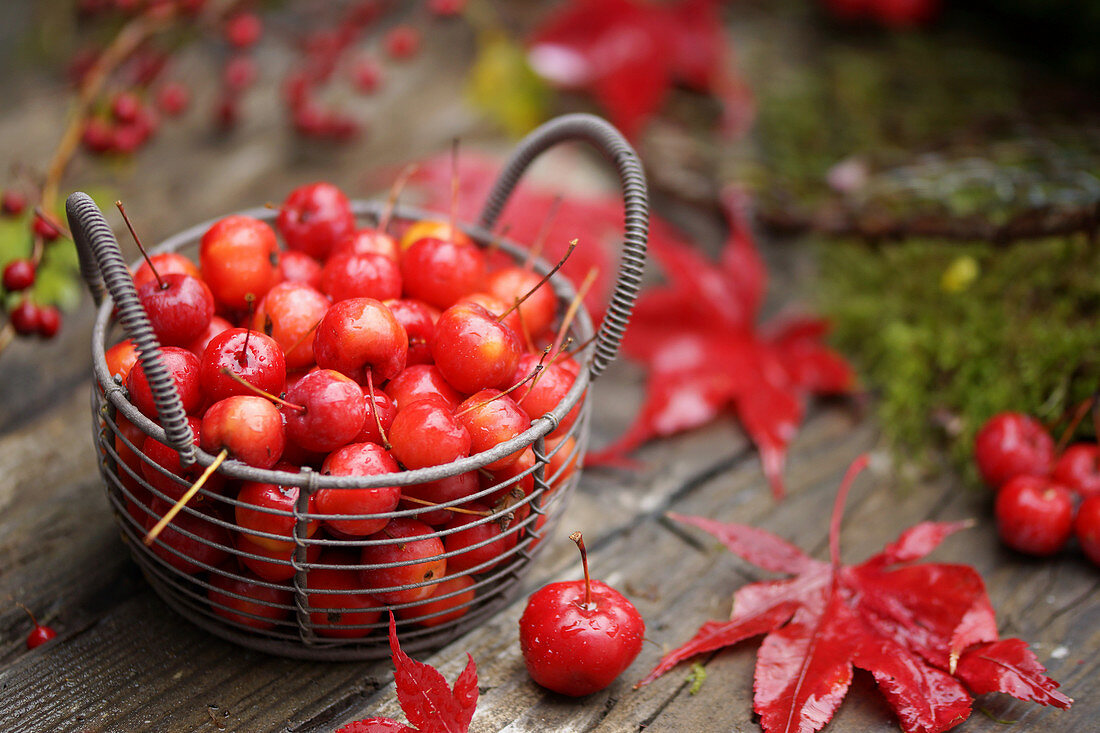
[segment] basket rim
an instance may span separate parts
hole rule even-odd
[[[354,489],[409,486],[434,481],[481,468],[506,456],[538,443],[557,428],[566,415],[581,401],[592,380],[588,367],[595,353],[595,330],[590,315],[582,301],[571,325],[583,342],[588,341],[583,351],[582,366],[571,388],[552,411],[533,419],[527,430],[489,450],[437,466],[369,476],[346,476],[324,475],[307,467],[296,473],[254,467],[233,459],[225,460],[217,471],[231,478],[297,487],[310,495],[321,489]],[[107,402],[146,435],[166,444],[167,438],[164,428],[138,410],[126,397],[126,390],[106,371],[106,342],[110,331],[114,302],[108,292],[98,308],[92,334],[93,372]],[[228,216],[243,215],[270,223],[278,214],[278,210],[266,207],[253,207],[206,220],[168,237],[149,250],[151,254],[173,252],[196,243],[213,224]],[[484,250],[491,244],[516,260],[527,257],[529,250],[478,225],[456,222],[455,226],[469,236]],[[394,208],[392,220],[439,220],[441,214],[413,206],[400,205]],[[349,202],[356,219],[379,219],[384,204],[380,201],[356,199]],[[556,273],[548,280],[559,302],[571,302],[577,294],[568,278]],[[195,446],[196,462],[203,467],[211,465],[217,457]],[[532,261],[532,269],[544,275],[553,268],[540,256]],[[400,510],[392,514],[402,516],[417,510]]]

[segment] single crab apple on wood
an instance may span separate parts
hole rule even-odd
[[[545,586],[531,596],[519,623],[521,649],[528,671],[535,682],[556,692],[575,697],[592,694],[610,685],[634,660],[640,652],[645,632],[644,622],[635,607],[615,589],[589,577],[587,557],[581,533],[576,531],[570,537],[580,548],[585,580],[553,583]]]

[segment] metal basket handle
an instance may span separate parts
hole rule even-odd
[[[190,465],[196,458],[193,435],[174,382],[161,360],[160,345],[138,297],[134,283],[114,234],[101,211],[87,194],[75,191],[66,201],[67,216],[79,256],[81,273],[98,307],[106,294],[110,294],[127,335],[132,339],[149,383],[161,425],[164,429],[170,446],[179,452],[182,465]]]
[[[531,163],[547,149],[561,142],[576,140],[587,141],[599,150],[618,169],[624,201],[624,239],[616,285],[603,320],[598,328],[594,357],[589,370],[592,378],[597,378],[615,358],[641,286],[648,239],[648,196],[645,174],[636,152],[616,128],[606,121],[594,115],[578,113],[561,116],[544,123],[521,141],[497,179],[480,216],[480,226],[491,229],[520,178]]]

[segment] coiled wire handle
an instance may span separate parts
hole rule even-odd
[[[77,192],[70,195],[66,202],[66,213],[80,259],[81,273],[97,305],[101,303],[106,291],[114,301],[120,321],[134,344],[151,390],[161,425],[165,431],[169,445],[179,453],[183,466],[191,465],[196,459],[193,435],[173,379],[162,362],[159,342],[140,302],[130,273],[113,232],[100,210],[86,193]]]
[[[495,183],[480,216],[480,226],[491,229],[520,178],[531,163],[547,149],[560,142],[572,140],[584,140],[596,147],[616,166],[620,179],[624,201],[624,238],[616,286],[597,334],[595,351],[590,370],[591,378],[597,378],[616,356],[637,296],[640,290],[646,256],[649,218],[647,184],[643,168],[635,151],[618,130],[605,120],[594,115],[578,113],[558,117],[540,126],[521,141]]]

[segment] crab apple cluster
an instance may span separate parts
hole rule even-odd
[[[37,211],[30,215],[31,237],[34,243],[30,256],[13,258],[3,265],[0,283],[0,309],[5,309],[10,333],[22,337],[37,337],[50,340],[59,332],[62,320],[60,311],[55,305],[37,303],[33,293],[37,278],[43,248],[52,244],[62,236],[59,227],[48,217]],[[24,216],[27,208],[27,197],[19,190],[9,189],[0,193],[0,217],[13,218]]]
[[[212,223],[199,242],[197,264],[178,252],[151,255],[132,273],[139,299],[160,344],[160,361],[174,382],[196,444],[205,452],[288,476],[307,470],[327,477],[372,477],[372,487],[322,488],[305,496],[295,482],[230,480],[227,473],[184,464],[177,451],[116,416],[114,449],[129,522],[165,566],[184,575],[206,574],[211,611],[245,628],[270,629],[292,617],[291,580],[304,571],[310,618],[317,635],[352,640],[369,634],[385,606],[394,606],[401,619],[430,628],[464,616],[483,579],[518,555],[520,540],[536,541],[543,513],[532,514],[532,503],[547,501],[576,471],[579,452],[570,433],[577,410],[563,417],[547,439],[546,491],[535,495],[535,451],[520,438],[536,419],[555,409],[573,387],[580,367],[566,351],[536,353],[532,344],[560,342],[568,323],[555,324],[558,302],[545,280],[518,265],[491,268],[478,245],[447,223],[413,222],[400,240],[384,229],[358,223],[346,195],[333,184],[318,182],[296,188],[283,202],[273,224],[238,214]],[[129,338],[106,350],[106,367],[141,413],[156,422],[158,412],[144,367]],[[385,481],[403,471],[445,465],[516,440],[517,448],[475,470],[406,486]],[[523,307],[527,318],[509,319]]]
[[[1004,412],[990,418],[977,434],[975,442],[975,460],[983,480],[997,492],[994,507],[999,534],[1005,544],[1020,552],[1037,556],[1050,556],[1060,551],[1075,534],[1087,558],[1100,566],[1100,446],[1095,443],[1077,443],[1058,453],[1054,440],[1042,424],[1024,413]]]

